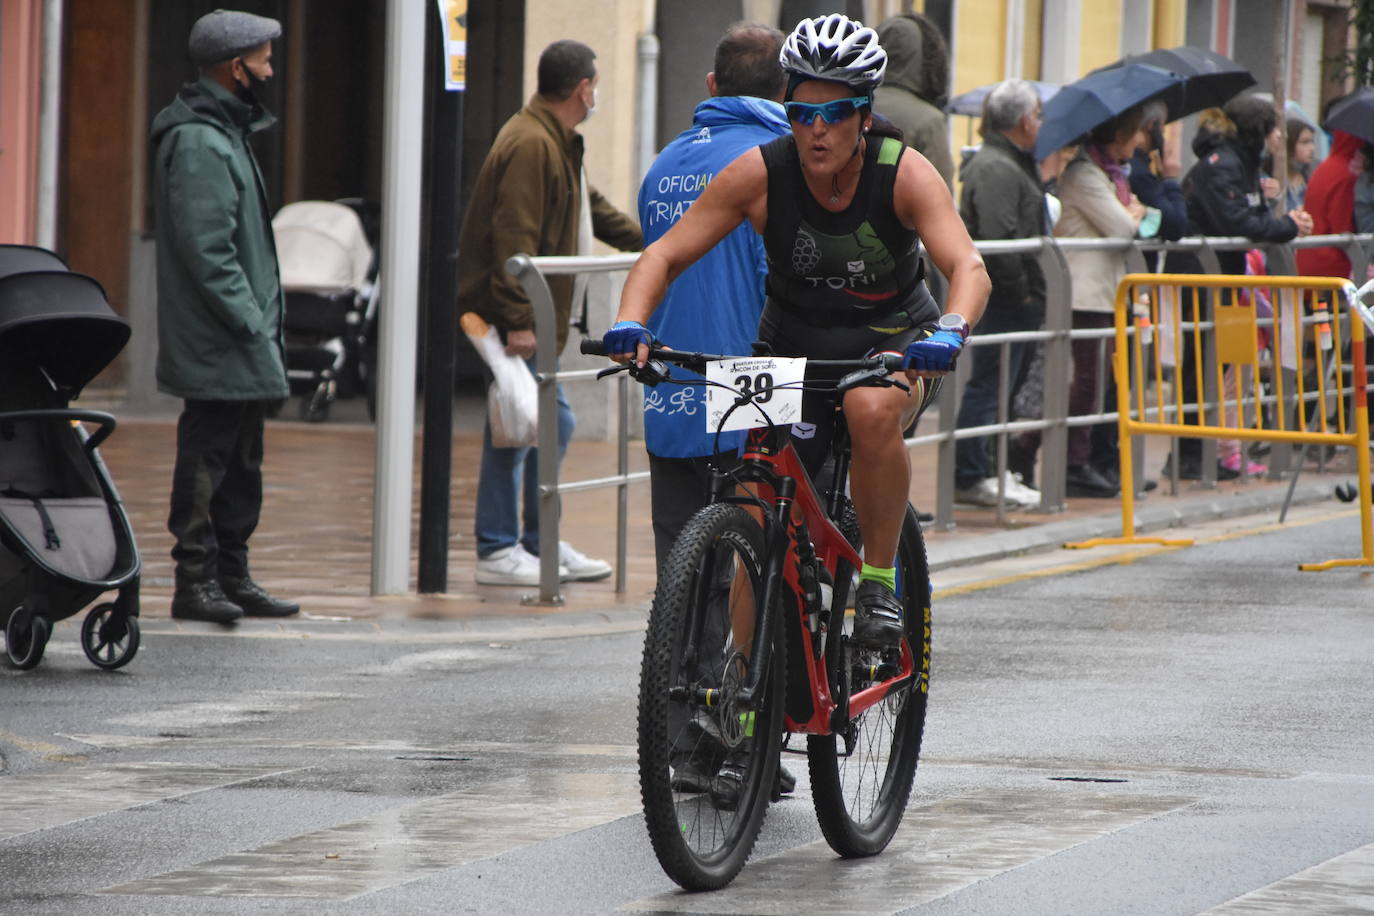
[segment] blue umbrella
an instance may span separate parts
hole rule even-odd
[[[947,113],[977,117],[981,115],[983,104],[988,94],[999,84],[995,83],[973,89],[954,97],[946,104],[944,109]],[[1034,81],[1027,81],[1037,92],[1042,103],[1046,102],[1057,93],[1060,88],[1058,84]]]
[[[1144,64],[1129,64],[1124,66],[1093,73],[1063,87],[1045,106],[1040,130],[1035,149],[1036,159],[1043,159],[1060,148],[1071,145],[1090,130],[1141,103],[1175,89],[1183,82],[1183,78],[1172,72]]]

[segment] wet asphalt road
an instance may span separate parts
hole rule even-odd
[[[795,796],[771,808],[755,857],[732,887],[707,896],[678,894],[654,862],[638,812],[632,722],[643,614],[623,611],[558,620],[515,617],[466,625],[428,620],[253,622],[234,631],[148,620],[139,657],[120,673],[97,672],[80,654],[73,620],[60,626],[39,669],[0,673],[0,913],[598,913],[616,911],[741,913],[1126,914],[1371,913],[1374,901],[1374,573],[1297,573],[1296,561],[1358,552],[1358,521],[1327,506],[1280,531],[1245,532],[1268,518],[1211,527],[1193,549],[1138,551],[1133,562],[1049,571],[1090,560],[1089,554],[1052,554],[1027,567],[986,569],[1009,582],[983,588],[969,571],[937,578],[931,719],[912,803],[892,848],[872,861],[838,862],[823,843],[811,809],[803,758],[788,761],[802,779]]]

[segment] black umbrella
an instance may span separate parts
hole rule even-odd
[[[1042,122],[1035,149],[1035,157],[1042,160],[1056,150],[1072,144],[1092,129],[1140,103],[1175,89],[1181,84],[1182,77],[1157,67],[1138,64],[1127,65],[1095,72],[1061,88],[1044,106]]]
[[[1356,91],[1332,106],[1323,127],[1328,131],[1339,130],[1349,133],[1367,142],[1374,143],[1374,87],[1365,87]]]
[[[1245,89],[1256,84],[1256,80],[1248,70],[1230,59],[1210,50],[1188,46],[1156,50],[1126,57],[1105,69],[1117,68],[1130,64],[1143,64],[1171,71],[1183,78],[1182,86],[1162,96],[1169,109],[1169,119],[1173,120],[1208,108],[1221,106]]]

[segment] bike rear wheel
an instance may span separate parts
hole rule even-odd
[[[914,511],[908,506],[897,553],[898,594],[905,609],[906,637],[914,657],[914,681],[852,719],[838,734],[808,736],[808,755],[814,805],[823,834],[833,850],[843,857],[875,856],[887,846],[901,821],[917,767],[926,714],[930,657],[930,579],[924,543]],[[846,618],[841,638],[832,640],[827,650],[829,669],[849,679],[848,692],[852,695],[870,684],[862,673],[873,660],[850,643],[854,618]]]
[[[661,572],[645,641],[640,683],[638,741],[641,793],[651,842],[660,864],[673,880],[690,891],[718,888],[728,884],[744,865],[759,833],[775,777],[782,724],[785,641],[777,636],[752,711],[740,706],[738,692],[747,679],[753,654],[749,628],[732,628],[732,608],[761,607],[763,584],[763,530],[741,507],[728,504],[709,504],[686,524]]]

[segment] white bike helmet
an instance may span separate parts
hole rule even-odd
[[[879,43],[876,31],[840,14],[836,13],[801,21],[786,39],[780,53],[780,65],[789,75],[788,98],[797,84],[809,78],[844,83],[868,95],[882,82],[887,62],[887,54]]]

